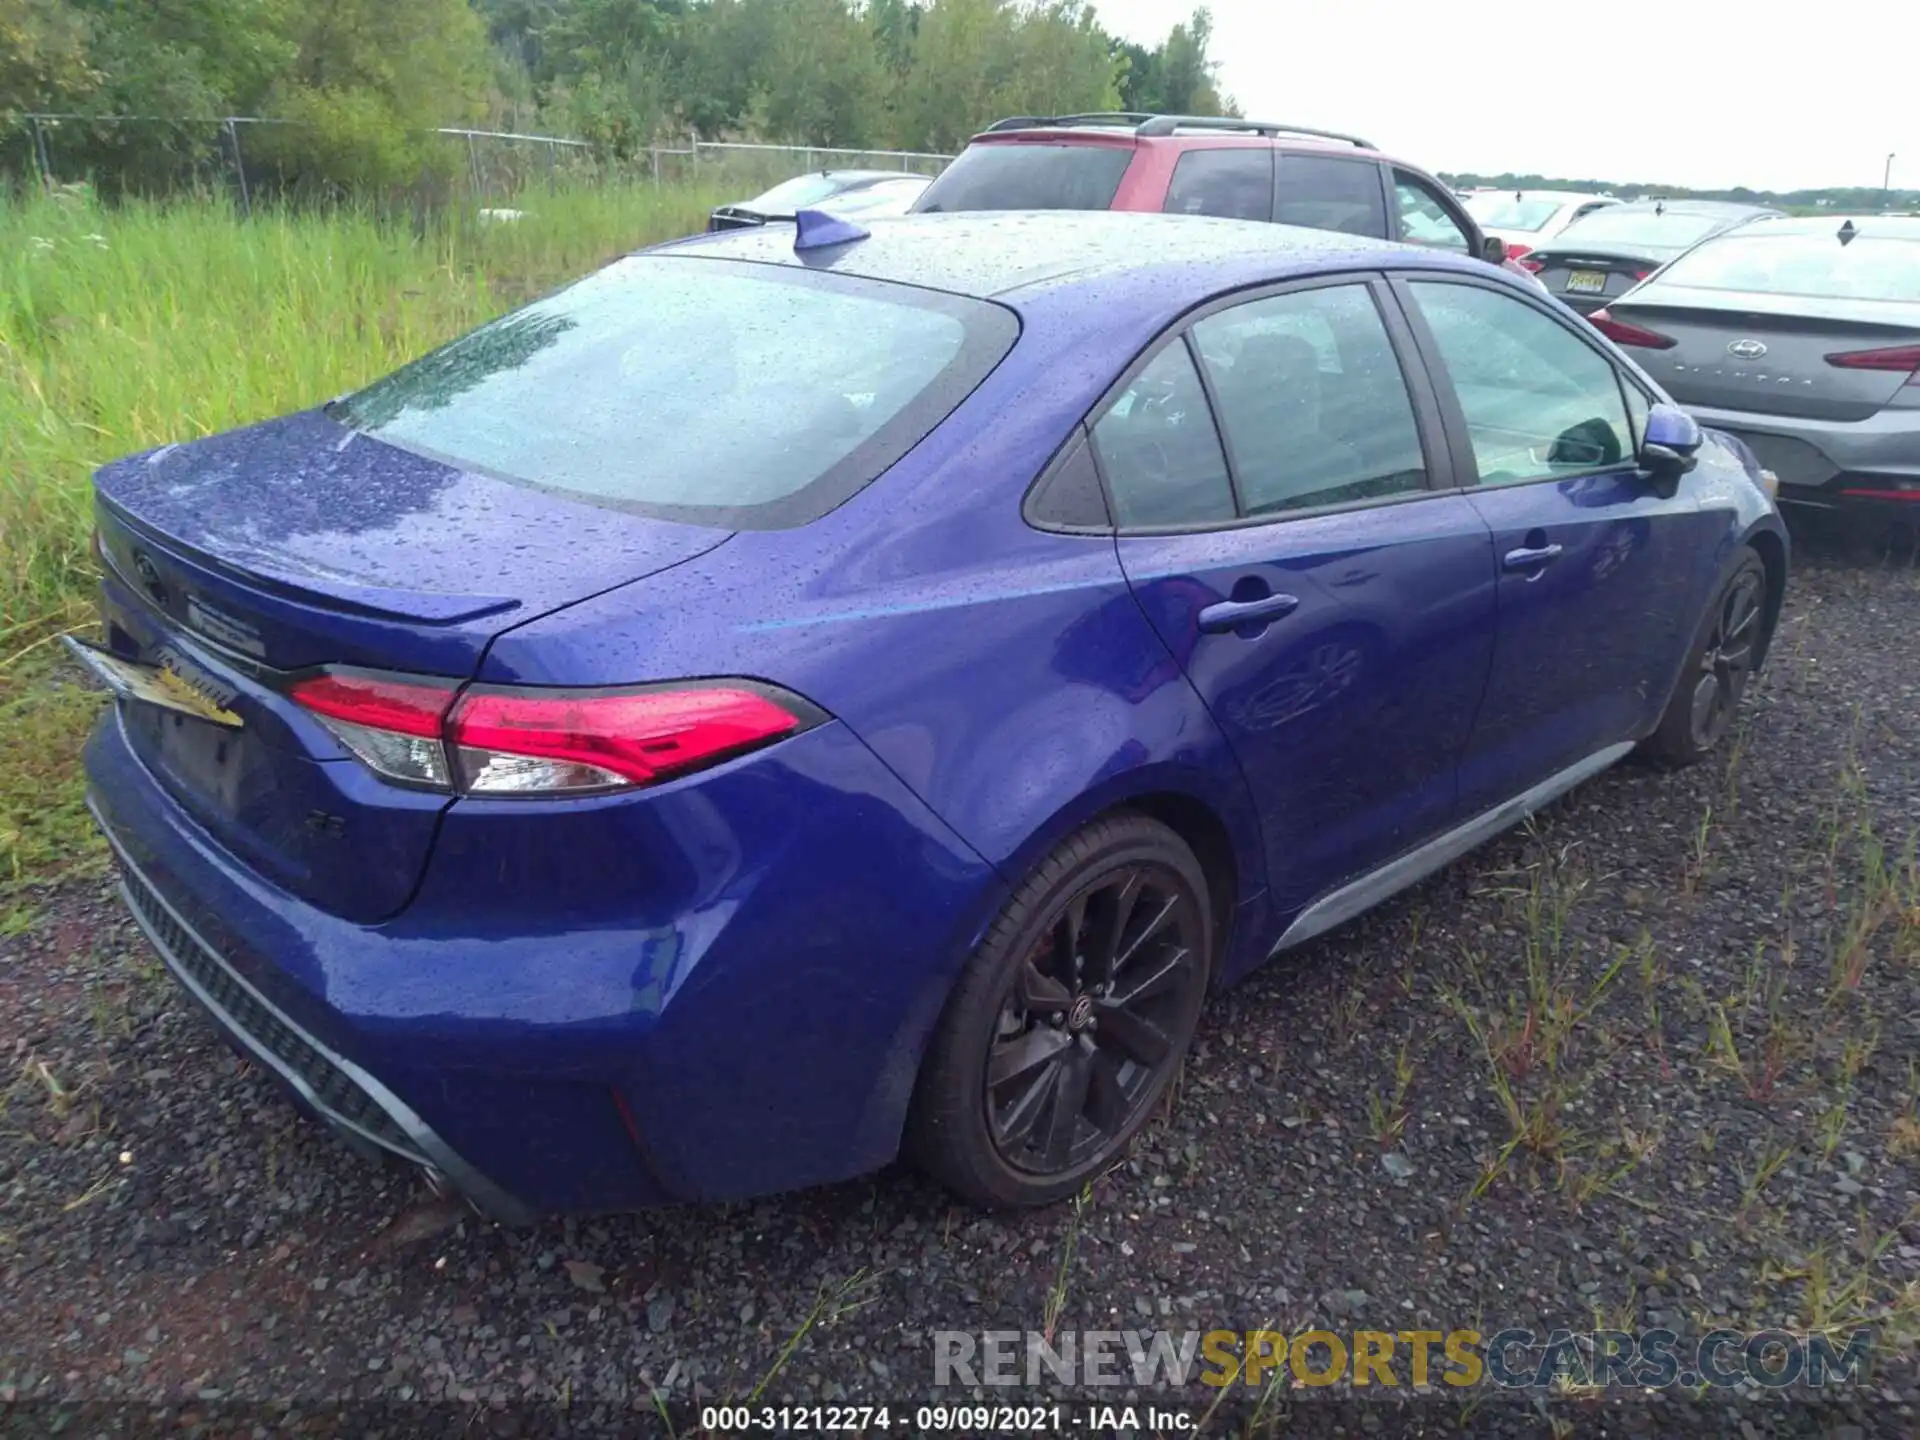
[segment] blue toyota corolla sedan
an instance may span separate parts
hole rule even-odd
[[[1535,289],[1466,257],[1266,224],[1123,214],[925,216],[860,227],[808,213],[793,225],[698,238],[634,255],[317,410],[109,464],[97,478],[104,642],[79,652],[117,696],[88,750],[91,803],[123,869],[126,900],[183,988],[302,1104],[359,1147],[400,1157],[498,1217],[741,1197],[860,1175],[903,1153],[972,1202],[1017,1206],[1062,1198],[1119,1157],[1170,1087],[1210,992],[1410,884],[1632,751],[1682,765],[1715,748],[1767,646],[1787,580],[1787,539],[1750,452],[1693,424],[1620,351]]]

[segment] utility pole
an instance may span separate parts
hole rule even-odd
[[[1890,152],[1886,157],[1885,166],[1883,173],[1883,212],[1891,209],[1890,186],[1891,165],[1897,155]]]

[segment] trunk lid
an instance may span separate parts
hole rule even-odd
[[[1820,315],[1809,315],[1805,298],[1698,289],[1655,281],[1633,296],[1607,308],[1614,317],[1671,337],[1676,343],[1668,349],[1636,348],[1633,353],[1640,365],[1681,404],[1759,414],[1845,421],[1863,420],[1883,409],[1909,380],[1909,372],[1836,366],[1826,360],[1829,354],[1920,345],[1920,324],[1911,305],[1870,300],[1822,300]]]
[[[313,412],[111,463],[95,480],[107,648],[124,660],[163,667],[197,692],[215,696],[241,723],[232,727],[142,702],[121,702],[121,721],[128,741],[158,782],[213,840],[276,883],[331,912],[365,924],[395,914],[413,893],[449,796],[381,782],[284,693],[291,672],[339,663],[463,679],[474,675],[491,640],[506,629],[704,553],[729,538],[730,530],[641,517],[475,473],[395,447]]]
[[[1566,248],[1551,243],[1526,257],[1542,284],[1557,298],[1587,313],[1630,291],[1677,252],[1653,247],[1642,247],[1633,250],[1598,247]]]

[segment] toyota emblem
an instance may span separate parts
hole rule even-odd
[[[1768,353],[1768,347],[1757,339],[1745,338],[1733,342],[1728,345],[1728,353],[1740,359],[1749,360],[1761,358]]]

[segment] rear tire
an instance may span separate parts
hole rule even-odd
[[[1070,1196],[1119,1160],[1165,1095],[1190,1047],[1210,980],[1214,925],[1205,879],[1191,850],[1170,828],[1145,816],[1127,813],[1096,821],[1061,844],[1022,883],[971,957],[944,1012],[922,1065],[905,1136],[905,1152],[925,1171],[967,1201],[993,1209],[1042,1205]]]
[[[1766,569],[1759,555],[1749,547],[1721,586],[1703,621],[1657,730],[1640,746],[1642,755],[1665,768],[1683,768],[1707,758],[1730,728],[1764,640],[1767,593]]]

